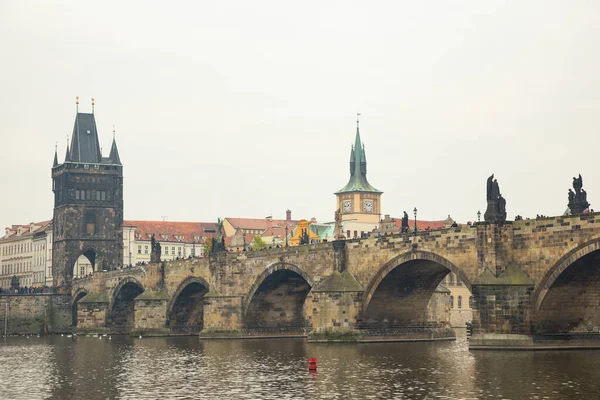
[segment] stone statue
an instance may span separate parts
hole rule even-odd
[[[579,174],[577,178],[573,177],[573,187],[576,191],[574,193],[570,188],[568,194],[568,206],[572,215],[578,215],[584,213],[584,211],[588,209],[590,205],[587,200],[587,192],[582,188],[583,184],[581,174]]]
[[[487,180],[487,191],[486,195],[487,199],[487,208],[483,218],[486,222],[503,224],[506,220],[506,201],[500,193],[499,185],[496,179],[494,179],[494,173]]]
[[[408,222],[409,224],[409,219],[408,215],[405,210],[401,221],[401,232],[404,233],[408,232],[409,228]]]
[[[341,209],[338,208],[335,212],[335,216],[334,237],[335,240],[344,240],[345,238],[343,234],[342,227],[342,216]]]
[[[300,237],[300,245],[309,244],[310,242],[309,234],[308,233],[308,229],[303,229],[302,233]]]
[[[576,193],[580,193],[583,185],[582,180],[581,174],[579,174],[578,178],[573,177],[573,186],[575,190]]]
[[[161,262],[161,249],[160,242],[156,241],[154,233],[151,236],[151,257],[150,262],[152,263],[156,263]]]
[[[217,227],[217,237],[220,241],[220,239],[222,235],[222,229],[223,225],[221,220],[222,219],[218,218]]]

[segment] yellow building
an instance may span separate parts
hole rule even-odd
[[[312,223],[304,219],[298,221],[288,241],[290,246],[298,246],[301,242],[302,236],[306,233],[308,236],[308,243],[320,243],[320,237],[313,229]]]
[[[342,211],[342,221],[347,239],[360,237],[360,232],[364,233],[368,233],[377,228],[381,218],[381,198],[382,192],[371,186],[367,180],[367,169],[366,154],[364,146],[361,142],[359,129],[357,120],[357,127],[355,139],[355,143],[351,150],[350,159],[350,178],[347,184],[342,189],[335,193],[336,197],[336,208]]]

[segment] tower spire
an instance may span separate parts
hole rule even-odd
[[[58,162],[57,149],[57,141],[55,144],[55,153],[54,157],[53,166],[54,167],[58,166]]]
[[[69,142],[69,138],[67,134],[67,142],[65,158],[64,162],[66,162],[70,161],[71,156],[70,158]]]

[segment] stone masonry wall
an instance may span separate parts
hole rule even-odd
[[[1,334],[4,334],[4,323],[6,308],[6,304],[8,304],[7,324],[7,334],[30,334],[61,333],[70,332],[72,315],[71,310],[71,295],[39,294],[34,295],[0,295],[0,315],[1,321],[0,328]]]

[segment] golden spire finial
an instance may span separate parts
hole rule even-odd
[[[115,125],[113,125],[113,140],[115,140]]]
[[[79,96],[76,96],[76,107],[78,113],[79,98]]]
[[[94,112],[95,101],[93,97],[91,98],[92,104],[92,115]]]

